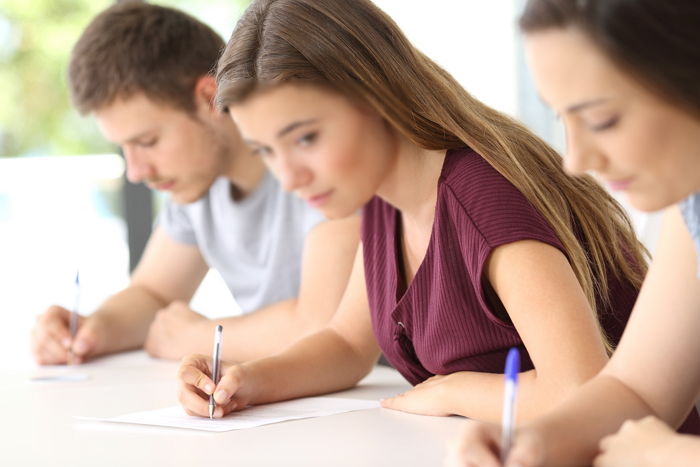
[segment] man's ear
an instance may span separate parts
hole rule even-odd
[[[214,76],[206,75],[197,79],[194,90],[194,98],[198,108],[205,108],[208,110],[212,110],[216,111],[215,99],[217,90],[216,80]]]

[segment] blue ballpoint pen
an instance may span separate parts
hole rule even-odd
[[[501,460],[505,464],[512,443],[513,433],[515,425],[516,398],[517,392],[518,376],[520,369],[520,360],[517,348],[511,348],[507,356],[505,371],[505,385],[502,420]]]
[[[217,325],[215,330],[214,343],[212,357],[212,379],[215,385],[219,383],[220,363],[220,351],[222,340],[222,331],[223,329],[221,325]],[[213,419],[214,412],[216,407],[213,394],[209,396],[209,418]]]
[[[73,349],[73,342],[76,336],[78,328],[78,312],[80,296],[80,287],[79,272],[77,270],[74,283],[75,293],[73,307],[70,313],[69,320],[69,331],[71,338],[71,344],[68,350],[68,363],[71,364],[75,363],[75,355]]]

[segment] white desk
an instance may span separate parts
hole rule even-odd
[[[174,379],[177,363],[152,360],[140,351],[99,360],[78,369],[90,374],[90,380],[82,382],[29,383],[30,372],[13,371],[0,376],[0,414],[2,421],[0,435],[0,466],[40,465],[45,466],[184,466],[190,467],[230,465],[241,466],[440,466],[444,455],[445,441],[459,431],[463,422],[457,417],[444,418],[419,416],[383,409],[374,409],[312,419],[285,422],[251,429],[217,433],[165,428],[80,421],[73,419],[74,415],[109,417],[136,411],[155,409],[177,404]],[[377,399],[405,391],[409,386],[396,371],[378,366],[357,388],[333,395],[352,398]]]

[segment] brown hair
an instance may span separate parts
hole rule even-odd
[[[563,244],[569,260],[593,310],[609,306],[608,273],[625,278],[639,288],[646,270],[642,247],[635,236],[625,212],[591,177],[571,178],[563,170],[560,156],[544,142],[514,120],[486,106],[471,96],[446,72],[410,44],[398,27],[387,15],[367,0],[255,0],[239,21],[220,60],[217,75],[219,105],[225,108],[244,100],[260,86],[299,82],[326,86],[374,109],[401,134],[420,147],[433,150],[458,148],[468,146],[475,150],[519,190],[548,221]],[[611,346],[601,329],[606,345]]]
[[[670,1],[648,0],[529,0],[519,22],[521,29],[527,33],[546,29],[574,27],[580,30],[614,62],[633,77],[660,96],[700,118],[700,3],[696,0],[676,0]]]
[[[83,33],[72,51],[68,75],[72,100],[76,108],[83,114],[91,112],[111,103],[118,98],[126,98],[141,92],[151,99],[168,104],[190,113],[195,110],[194,87],[200,77],[213,73],[224,42],[211,28],[192,17],[178,10],[154,5],[139,1],[122,1],[97,15]]]

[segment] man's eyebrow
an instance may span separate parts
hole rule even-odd
[[[142,138],[146,135],[153,132],[154,131],[153,129],[149,129],[129,138],[122,143],[120,144],[132,143]]]

